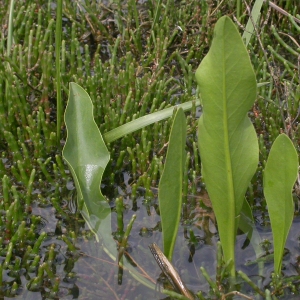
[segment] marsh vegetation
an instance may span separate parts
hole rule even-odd
[[[200,299],[214,299],[222,297],[234,297],[228,266],[223,261],[215,215],[203,180],[198,145],[198,124],[201,108],[195,73],[200,63],[207,54],[212,44],[214,25],[225,14],[233,20],[242,35],[255,1],[178,1],[174,0],[142,1],[62,1],[62,29],[59,33],[57,1],[33,1],[6,1],[0,1],[1,38],[0,47],[0,179],[1,232],[0,237],[0,294],[2,298],[13,297],[24,299],[158,299],[166,297],[156,290],[159,269],[148,247],[152,242],[162,246],[162,239],[158,197],[158,185],[164,169],[170,132],[176,113],[167,118],[126,135],[116,136],[113,130],[129,122],[173,106],[190,102],[190,108],[185,112],[186,138],[182,181],[182,208],[178,233],[174,246],[173,263],[187,287]],[[272,144],[280,133],[286,133],[299,155],[299,101],[300,97],[299,44],[300,21],[298,0],[280,0],[262,4],[261,14],[247,48],[257,83],[267,83],[258,88],[254,104],[248,113],[258,138],[259,163],[245,195],[254,217],[256,228],[262,239],[263,256],[257,259],[246,235],[238,231],[236,238],[235,255],[236,270],[240,270],[249,277],[239,273],[234,290],[250,298],[288,299],[299,294],[299,184],[297,180],[293,190],[293,223],[285,246],[281,273],[274,277],[273,242],[267,205],[262,189],[262,176]],[[78,204],[74,180],[69,168],[62,158],[62,150],[67,138],[66,127],[63,117],[70,91],[70,81],[80,85],[92,100],[95,125],[99,128],[110,156],[101,183],[101,192],[112,218],[101,230],[113,238],[115,250],[104,247]],[[160,278],[165,289],[172,290],[165,278]],[[62,46],[56,52],[59,39]],[[168,293],[177,298],[184,296]],[[128,268],[121,268],[123,262]]]

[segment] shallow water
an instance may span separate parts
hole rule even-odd
[[[54,246],[55,250],[54,269],[56,276],[60,277],[59,299],[163,299],[167,297],[158,291],[162,287],[162,283],[156,284],[161,272],[148,247],[153,241],[162,249],[162,234],[160,230],[160,217],[157,212],[158,200],[156,196],[150,199],[145,199],[144,190],[139,188],[138,199],[132,199],[129,179],[125,176],[123,185],[115,186],[110,198],[113,209],[111,216],[112,234],[117,232],[117,215],[114,209],[114,199],[122,195],[125,208],[123,216],[124,229],[133,215],[137,214],[128,242],[127,253],[135,262],[135,269],[142,273],[141,268],[153,285],[153,289],[147,287],[138,281],[126,270],[121,274],[116,260],[108,255],[103,249],[101,241],[97,243],[93,234],[77,211],[76,204],[76,195],[73,184],[68,182],[68,195],[62,195],[65,205],[69,220],[63,217],[49,204],[40,205],[34,204],[32,208],[32,214],[40,216],[42,220],[38,230],[47,233],[47,237],[40,248],[41,262],[46,261],[50,245]],[[212,279],[215,280],[218,233],[215,226],[212,212],[209,208],[200,210],[200,206],[195,204],[200,199],[190,195],[187,200],[190,204],[187,220],[180,225],[172,263],[189,289],[194,292],[202,291],[207,298],[209,294],[209,286],[199,268],[204,267]],[[256,283],[261,279],[263,288],[269,287],[273,265],[273,260],[265,263],[262,278],[258,275],[259,271],[257,263],[245,265],[250,261],[254,261],[256,257],[252,246],[243,247],[246,239],[246,234],[241,234],[237,236],[236,249],[236,269],[244,272]],[[300,233],[299,228],[300,216],[296,215],[286,245],[287,252],[283,260],[283,269],[284,277],[299,275],[300,271]],[[49,299],[49,292],[46,281],[43,287],[35,292],[31,292],[26,289],[26,284],[36,276],[36,271],[29,272],[23,268],[18,277],[11,277],[8,269],[3,276],[3,281],[12,283],[17,280],[21,283],[16,299]],[[265,220],[269,219],[262,216],[262,210],[255,211],[256,227],[262,239],[272,241],[272,235],[270,226]],[[61,236],[70,231],[75,231],[77,238],[74,242],[78,251],[70,251]],[[189,229],[193,231],[199,243],[195,247],[193,257],[191,253],[192,248],[189,240],[190,234]],[[248,295],[252,294],[251,288],[245,283],[241,284],[241,291]],[[292,295],[287,294],[281,299],[291,299]],[[269,251],[273,250],[270,244]],[[155,194],[158,189],[153,189]]]
[[[106,299],[115,299],[113,291],[118,294],[120,299],[145,299],[145,297],[153,299],[163,299],[167,296],[161,294],[157,291],[149,289],[133,279],[131,275],[124,271],[122,279],[122,285],[118,285],[118,266],[103,251],[97,252],[98,245],[91,241],[78,243],[84,255],[79,258],[75,265],[74,270],[78,276],[76,282],[79,288],[81,297],[91,299],[97,299],[105,294]],[[211,219],[209,222],[210,236],[205,238],[205,233],[199,226],[191,225],[188,229],[193,229],[194,233],[199,239],[199,243],[196,247],[192,261],[191,258],[189,241],[185,238],[185,227],[181,224],[179,230],[173,258],[173,264],[186,284],[188,288],[194,292],[201,291],[205,293],[209,293],[209,287],[199,268],[203,266],[214,280],[216,269],[216,254],[218,234]],[[155,242],[162,248],[161,232],[159,230],[159,224],[160,218],[155,209],[157,198],[145,201],[142,196],[137,199],[137,210],[133,210],[132,202],[130,198],[125,201],[127,208],[124,218],[124,225],[128,223],[133,214],[137,213],[137,218],[134,224],[129,240],[128,252],[138,265],[156,282],[161,272],[148,248],[149,244]],[[288,251],[283,260],[283,272],[286,277],[297,275],[297,261],[300,257],[299,240],[299,227],[300,217],[295,217],[286,247]],[[255,283],[260,279],[258,265],[254,263],[247,266],[244,264],[255,259],[255,253],[251,244],[242,249],[247,235],[243,234],[237,236],[236,251],[236,269],[244,271]],[[273,270],[273,260],[265,264],[262,281],[263,286],[268,286],[270,282],[270,277]],[[272,240],[271,228],[256,226],[263,240]],[[242,288],[245,293],[252,293],[250,287],[245,284]],[[112,225],[116,223],[116,213],[112,213]],[[146,235],[140,233],[146,231]]]

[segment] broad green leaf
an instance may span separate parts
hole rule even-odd
[[[95,214],[97,217],[105,219],[110,213],[110,207],[100,190],[100,185],[103,173],[109,161],[109,154],[100,132],[94,120],[93,113],[93,106],[89,96],[80,86],[75,83],[71,83],[70,88],[69,101],[65,113],[65,121],[67,129],[67,139],[63,151],[63,155],[70,168],[76,185],[78,197],[78,205],[80,210],[84,210],[89,215]]]
[[[175,107],[181,108],[185,111],[190,110],[193,106],[193,102],[194,102],[195,106],[200,106],[200,100],[195,101],[189,101],[184,103],[161,110],[139,118],[120,126],[108,132],[103,135],[105,142],[109,143],[118,139],[126,135],[143,128],[147,126],[168,118],[172,116]]]
[[[274,267],[275,273],[280,274],[283,252],[286,241],[293,219],[294,207],[292,195],[292,191],[298,172],[298,156],[295,147],[289,138],[285,134],[281,134],[276,139],[271,148],[264,172],[264,179],[263,183],[264,187],[264,193],[267,203],[272,229],[274,244]]]
[[[76,186],[78,207],[85,220],[90,228],[95,234],[97,241],[101,237],[106,240],[106,245],[112,252],[115,244],[111,236],[111,210],[109,205],[105,198],[100,191],[100,185],[104,171],[109,161],[109,154],[100,132],[94,120],[93,111],[93,106],[89,96],[80,86],[75,83],[70,83],[69,99],[65,113],[65,122],[67,130],[67,139],[63,151],[63,156],[69,167],[73,177]]]
[[[87,224],[95,235],[97,241],[102,243],[103,248],[108,255],[115,261],[118,254],[116,244],[111,234],[111,210],[109,205],[105,198],[100,191],[100,185],[104,171],[109,161],[109,153],[104,142],[101,134],[94,120],[92,102],[85,90],[75,83],[70,83],[69,99],[65,113],[65,121],[67,129],[67,139],[63,151],[63,156],[67,163],[71,171],[76,186],[78,206]],[[144,277],[125,261],[124,266],[139,281],[150,288],[155,289],[155,285]]]
[[[183,111],[181,108],[177,110],[172,126],[169,139],[169,143],[163,173],[160,180],[158,196],[162,228],[163,238],[164,253],[171,262],[180,220],[182,201],[182,194],[183,172],[186,154],[185,150],[186,138],[186,119]]]
[[[219,232],[225,259],[234,261],[234,249],[238,217],[242,207],[245,193],[258,164],[258,142],[254,128],[247,115],[248,110],[252,107],[256,97],[256,90],[257,86],[254,72],[244,43],[231,19],[225,16],[219,19],[215,27],[213,41],[209,51],[196,72],[196,79],[199,86],[203,107],[203,113],[199,120],[198,139],[204,178],[217,220]],[[234,276],[234,264],[230,274]]]

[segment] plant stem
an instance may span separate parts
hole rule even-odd
[[[7,44],[7,54],[8,56],[11,50],[13,38],[13,18],[14,4],[14,0],[11,0],[10,4],[9,15],[8,33]]]
[[[56,44],[55,48],[56,56],[56,77],[57,109],[57,143],[59,147],[60,141],[60,137],[62,118],[62,97],[61,93],[60,62],[61,43],[62,31],[62,0],[58,0],[57,3],[56,27],[55,36],[55,40]]]

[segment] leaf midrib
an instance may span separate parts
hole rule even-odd
[[[223,53],[222,51],[223,59],[222,73],[223,75],[223,87],[222,85],[223,93],[222,91],[223,97],[223,118],[224,140],[225,157],[227,176],[227,183],[229,196],[228,203],[229,207],[228,211],[233,214],[230,216],[228,221],[232,227],[230,232],[232,233],[235,232],[235,219],[236,215],[235,208],[234,190],[233,181],[232,166],[230,153],[229,132],[228,115],[227,106],[226,83],[226,58],[225,43],[225,39],[223,39]],[[235,238],[235,234],[231,234],[227,236],[233,239]],[[233,253],[231,257],[235,257]],[[234,242],[234,240],[230,242]],[[234,247],[231,248],[234,249]]]

